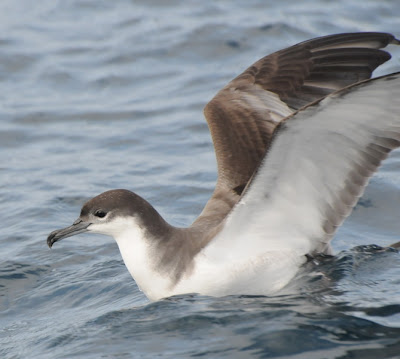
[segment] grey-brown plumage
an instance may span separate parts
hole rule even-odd
[[[380,65],[391,58],[390,54],[380,49],[390,44],[400,44],[392,35],[384,33],[348,33],[322,37],[303,42],[260,59],[222,89],[206,106],[204,112],[212,135],[218,167],[218,179],[215,191],[199,218],[195,221],[194,226],[201,225],[215,226],[220,222],[238,201],[242,191],[246,186],[263,157],[275,130],[281,120],[302,107],[322,98],[335,91],[357,82],[370,78],[373,71]]]
[[[260,294],[257,288],[243,286],[243,279],[250,273],[261,272],[271,280],[275,289],[284,285],[293,273],[292,264],[300,265],[307,254],[329,251],[329,240],[354,206],[371,176],[390,151],[400,145],[400,122],[397,103],[400,75],[393,74],[377,80],[369,80],[374,69],[391,58],[388,52],[380,50],[390,44],[399,45],[400,41],[385,33],[355,33],[327,36],[307,41],[262,58],[223,88],[207,105],[204,111],[213,140],[218,167],[218,179],[214,193],[199,216],[189,228],[177,228],[169,225],[149,203],[135,193],[125,190],[110,190],[92,199],[83,206],[79,219],[70,227],[52,232],[46,241],[50,247],[58,240],[86,231],[112,235],[116,239],[129,271],[150,298],[156,299],[166,295],[195,291],[206,294],[233,293]],[[210,270],[219,261],[224,263],[219,270],[218,282],[207,282]],[[158,280],[158,289],[151,286],[151,280]],[[235,272],[242,264],[246,270]],[[235,251],[226,250],[234,243]],[[286,279],[275,281],[278,274]],[[241,241],[245,236],[252,244]],[[384,81],[394,81],[386,87]],[[271,267],[274,261],[280,264]]]

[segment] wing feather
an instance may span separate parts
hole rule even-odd
[[[301,254],[325,251],[337,228],[350,213],[371,177],[391,150],[400,146],[400,72],[353,85],[330,95],[321,101],[307,107],[282,122],[267,153],[248,188],[239,202],[228,216],[221,231],[210,246],[224,246],[235,245],[244,246],[240,256],[251,248],[259,253],[270,248],[296,250]],[[251,238],[246,242],[240,239]]]
[[[276,128],[282,120],[300,108],[324,97],[332,92],[359,81],[370,78],[372,71],[391,57],[388,53],[379,49],[391,44],[400,43],[392,35],[384,33],[352,33],[327,36],[307,41],[277,52],[261,59],[255,63],[221,90],[207,105],[204,111],[214,143],[218,167],[218,179],[215,191],[201,214],[191,227],[207,225],[213,227],[219,224],[240,198],[242,192],[262,159]]]

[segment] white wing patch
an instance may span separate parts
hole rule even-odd
[[[241,103],[245,103],[245,107],[257,112],[262,116],[265,116],[266,111],[270,114],[271,120],[277,123],[281,122],[282,119],[292,114],[293,112],[287,105],[287,104],[280,99],[278,95],[270,91],[264,89],[258,85],[253,85],[245,88],[245,91],[231,88],[231,90],[240,92],[239,98],[235,97],[233,101]]]

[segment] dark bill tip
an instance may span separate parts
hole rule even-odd
[[[52,248],[52,246],[58,239],[57,240],[56,235],[58,231],[59,230],[54,230],[56,231],[51,232],[47,238],[47,246],[48,244],[49,248]]]
[[[91,223],[85,222],[81,221],[83,220],[77,219],[71,226],[61,229],[56,230],[50,233],[47,239],[47,243],[50,249],[51,247],[52,249],[53,244],[58,241],[65,238],[73,236],[80,233],[86,232]]]

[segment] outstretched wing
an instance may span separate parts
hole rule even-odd
[[[215,191],[202,213],[193,225],[206,224],[212,227],[219,223],[237,202],[243,190],[259,164],[270,142],[276,126],[285,118],[301,107],[321,98],[334,91],[362,80],[370,78],[372,71],[391,57],[388,53],[379,49],[391,44],[400,44],[392,35],[384,33],[351,33],[323,37],[307,41],[277,52],[259,60],[221,90],[207,105],[204,112],[210,129],[215,149],[218,167],[218,179]]]
[[[392,149],[400,146],[400,72],[353,85],[330,95],[321,101],[303,109],[282,122],[254,178],[239,202],[228,216],[221,231],[209,246],[225,248],[236,246],[237,255],[242,256],[251,249],[259,253],[273,249],[293,251],[301,255],[318,251],[324,251],[337,228],[349,214],[364,190],[369,179]],[[249,238],[247,242],[242,238]]]

